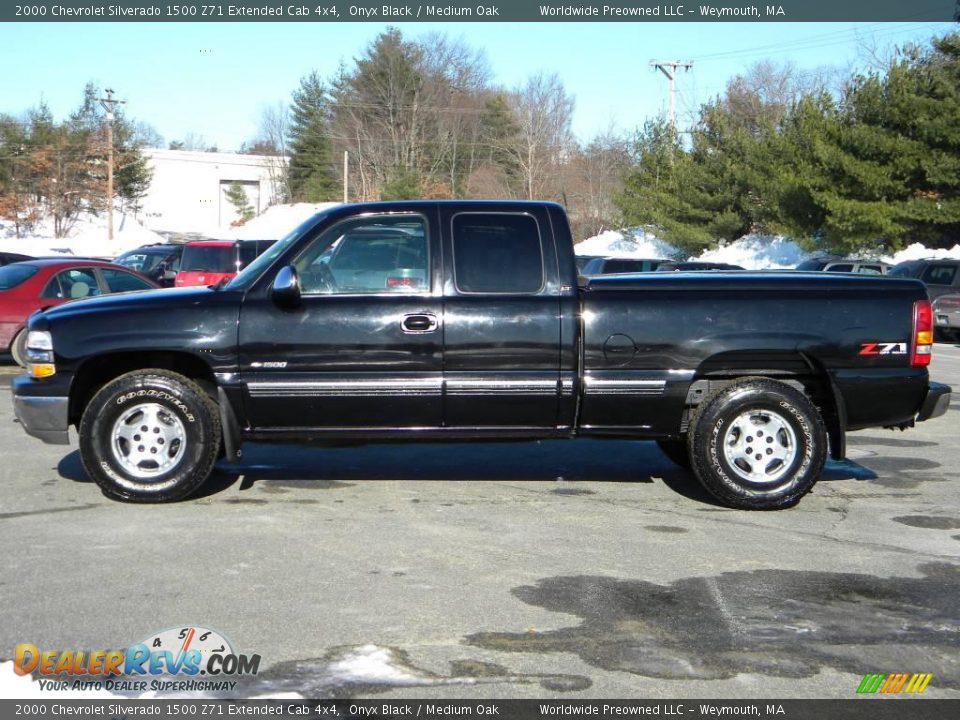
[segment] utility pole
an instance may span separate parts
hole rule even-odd
[[[349,152],[344,149],[343,158],[343,203],[348,204],[348,182],[349,160]]]
[[[675,84],[676,72],[678,68],[682,68],[688,71],[693,67],[693,61],[674,61],[650,61],[650,66],[655,69],[660,71],[668,79],[669,87],[669,119],[672,130],[676,131],[676,91]]]
[[[115,117],[115,105],[126,103],[113,98],[114,91],[106,87],[105,92],[108,97],[98,99],[106,112],[107,126],[108,166],[107,208],[108,212],[108,241],[112,241],[114,237],[113,210],[113,199],[114,191],[113,170],[114,162],[113,124]]]

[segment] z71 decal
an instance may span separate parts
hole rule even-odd
[[[908,351],[908,343],[904,342],[863,342],[861,345],[858,355],[863,356],[888,355],[905,355]]]

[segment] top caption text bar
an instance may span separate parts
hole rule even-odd
[[[432,3],[388,3],[359,0],[349,3],[322,0],[296,3],[273,0],[246,0],[193,2],[189,0],[173,3],[132,0],[27,0],[22,4],[1,4],[0,21],[11,22],[389,22],[656,22],[947,22],[960,20],[960,0],[782,0],[773,3],[689,2],[673,4],[612,0],[602,3],[557,2],[549,0],[456,0]]]

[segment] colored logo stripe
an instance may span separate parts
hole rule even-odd
[[[863,678],[856,691],[861,694],[897,694],[901,692],[915,694],[923,693],[932,678],[932,673],[892,673],[888,674],[882,673],[868,673]]]
[[[904,690],[907,693],[923,693],[932,678],[932,673],[920,673],[913,675]]]

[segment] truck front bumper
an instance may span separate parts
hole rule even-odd
[[[943,415],[947,411],[951,398],[951,387],[940,383],[930,382],[928,390],[919,412],[916,418],[917,421],[923,421]]]
[[[57,395],[37,395],[27,394],[22,391],[32,385],[33,381],[28,376],[19,376],[13,380],[12,385],[14,410],[16,417],[27,434],[40,439],[49,444],[68,444],[68,424],[69,397]]]

